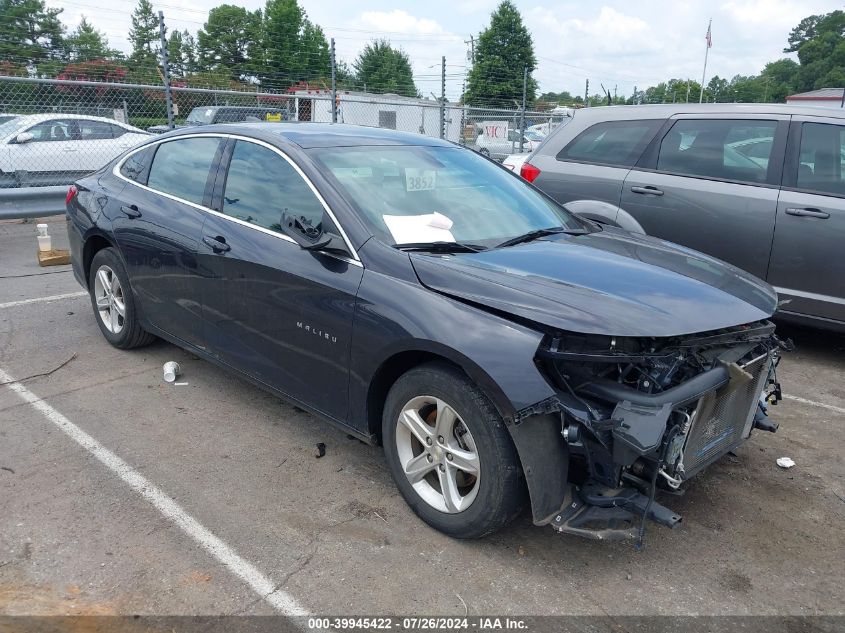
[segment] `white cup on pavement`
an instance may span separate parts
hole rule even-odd
[[[165,381],[169,383],[174,383],[181,371],[180,365],[174,361],[170,361],[165,363],[163,367],[163,376]]]

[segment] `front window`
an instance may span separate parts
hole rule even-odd
[[[522,181],[472,151],[455,147],[403,146],[366,146],[312,150],[311,155],[333,178],[341,192],[357,209],[364,220],[378,236],[389,244],[444,242],[470,243],[488,247],[535,230],[554,228],[581,231],[585,224]]]

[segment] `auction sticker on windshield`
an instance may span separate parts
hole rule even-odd
[[[426,170],[418,168],[405,168],[406,191],[416,191],[431,190],[435,189],[436,183],[436,170]]]

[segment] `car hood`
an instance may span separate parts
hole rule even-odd
[[[521,245],[468,254],[442,255],[412,253],[410,257],[421,283],[430,289],[491,309],[559,329],[576,332],[622,336],[667,337],[714,330],[769,318],[777,309],[777,296],[772,287],[757,278],[730,265],[693,250],[649,237],[612,229],[606,229],[583,235],[560,234]]]

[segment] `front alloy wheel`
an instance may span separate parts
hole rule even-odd
[[[99,317],[104,327],[113,334],[120,334],[124,327],[126,316],[126,308],[123,289],[117,276],[109,266],[103,265],[97,269],[94,281],[94,297]]]
[[[485,394],[456,366],[440,361],[417,366],[398,378],[390,390],[384,405],[382,424],[382,439],[387,463],[397,487],[413,511],[430,525],[448,535],[458,538],[477,538],[498,530],[518,514],[525,499],[525,487],[515,448],[502,418]]]
[[[467,427],[452,407],[441,399],[431,396],[420,396],[412,399],[403,406],[398,422],[396,437],[396,447],[403,472],[414,489],[425,502],[441,512],[452,513],[462,512],[470,506],[477,496],[481,475],[480,462],[475,442]]]

